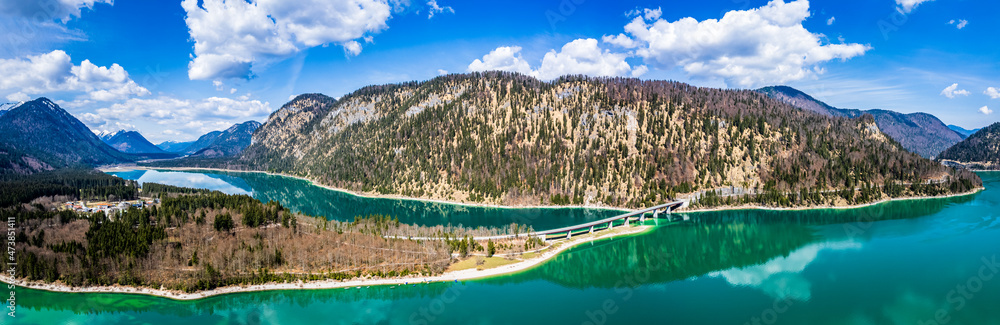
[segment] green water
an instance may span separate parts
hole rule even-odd
[[[620,210],[572,208],[533,208],[517,209],[468,206],[423,201],[380,198],[367,198],[314,186],[303,180],[260,173],[219,172],[211,171],[188,172],[144,170],[109,173],[127,179],[187,187],[217,190],[232,194],[247,194],[264,202],[275,200],[294,211],[316,216],[324,216],[330,219],[349,221],[358,216],[381,214],[398,217],[402,223],[425,225],[461,225],[469,227],[486,226],[503,226],[515,223],[532,226],[536,230],[553,229],[611,217],[624,212]]]
[[[981,173],[987,190],[971,196],[942,199],[893,202],[860,209],[797,211],[732,211],[688,214],[688,222],[658,227],[645,234],[587,243],[569,250],[535,268],[517,274],[458,283],[421,284],[416,286],[280,291],[235,294],[184,302],[152,297],[118,294],[79,294],[17,289],[18,318],[3,318],[4,324],[499,324],[991,324],[1000,324],[1000,278],[991,263],[1000,253],[1000,173]]]

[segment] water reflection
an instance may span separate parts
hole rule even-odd
[[[500,208],[471,206],[414,200],[362,197],[318,187],[299,179],[256,173],[201,171],[152,171],[119,172],[110,173],[123,178],[150,181],[171,185],[215,189],[229,189],[231,193],[251,194],[257,199],[265,202],[275,200],[295,211],[309,215],[322,216],[334,220],[352,220],[357,216],[381,214],[397,217],[404,223],[424,225],[461,225],[470,227],[485,226],[504,226],[514,223],[530,225],[537,230],[552,229],[601,219],[621,214],[622,210],[581,208]],[[234,191],[238,187],[242,192]]]

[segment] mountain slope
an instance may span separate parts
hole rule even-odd
[[[979,130],[964,140],[953,146],[945,150],[939,155],[938,159],[957,162],[974,169],[985,169],[996,170],[1000,169],[1000,121]]]
[[[980,130],[981,129],[970,129],[972,130],[967,129],[954,125],[947,125],[949,129],[950,129],[954,131],[960,135],[963,139],[968,137]]]
[[[785,86],[773,86],[759,89],[757,91],[801,109],[815,112],[829,116],[858,117],[864,114],[869,114],[873,116],[880,130],[900,143],[903,147],[924,157],[934,157],[943,150],[962,140],[962,136],[944,124],[934,116],[926,113],[918,113],[904,114],[892,111],[875,109],[871,110],[841,109],[830,106],[796,89]]]
[[[105,143],[121,152],[128,153],[147,153],[162,154],[167,152],[151,143],[137,131],[128,131],[122,130],[108,136],[101,138]]]
[[[236,155],[250,145],[253,133],[261,126],[261,123],[256,121],[248,121],[243,123],[237,124],[223,131],[207,146],[193,153],[192,156],[199,157],[211,158]]]
[[[365,87],[338,100],[319,95],[298,96],[269,117],[267,123],[253,135],[253,143],[235,160],[224,163],[249,169],[275,171],[311,178],[322,184],[363,192],[462,201],[515,205],[540,204],[584,204],[623,207],[648,206],[686,192],[695,195],[704,190],[739,188],[754,195],[742,199],[769,205],[845,204],[916,193],[961,191],[982,183],[974,174],[945,167],[904,150],[898,143],[886,137],[867,115],[854,119],[829,117],[801,110],[756,92],[700,88],[675,82],[622,79],[567,77],[548,83],[518,74],[493,72],[443,76],[424,82]],[[929,180],[944,182],[940,187],[905,186]],[[865,189],[855,192],[830,192],[842,189]]]
[[[30,173],[64,167],[81,167],[134,161],[135,157],[118,151],[104,143],[81,122],[57,105],[45,98],[40,98],[25,103],[12,109],[7,113],[0,117],[0,169],[10,172]]]
[[[207,147],[213,143],[222,133],[222,131],[213,131],[200,136],[197,140],[193,141],[190,145],[183,149],[180,153],[187,154],[192,154]]]
[[[194,141],[185,142],[165,141],[155,145],[164,151],[174,153],[178,153],[182,152],[194,143]]]

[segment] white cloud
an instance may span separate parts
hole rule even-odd
[[[235,88],[231,88],[229,92],[231,94],[233,94],[237,92],[237,89]]]
[[[449,6],[445,6],[443,7],[439,6],[436,0],[431,0],[426,3],[430,8],[428,9],[429,13],[428,18],[429,19],[433,18],[436,13],[442,13],[446,12],[454,14],[453,8]]]
[[[994,111],[990,109],[989,110],[988,106],[984,106],[978,109],[979,112],[985,115],[989,115]]]
[[[0,11],[6,15],[18,16],[38,21],[59,21],[66,24],[72,17],[80,17],[82,8],[92,9],[94,5],[100,3],[113,4],[113,0],[69,0],[47,1],[11,0],[0,1]]]
[[[968,90],[962,89],[961,90],[957,89],[958,85],[959,84],[955,83],[949,86],[942,90],[940,94],[948,98],[954,98],[957,96],[967,96],[970,94]]]
[[[28,95],[22,92],[17,92],[8,95],[5,97],[8,101],[15,102],[22,102],[27,101],[31,99]]]
[[[958,29],[962,29],[967,26],[968,22],[968,21],[963,19],[959,19],[956,23],[956,20],[950,20],[948,24],[951,25],[956,25],[957,30]]]
[[[441,69],[437,69],[437,74],[440,75],[447,75],[449,72],[447,70]]]
[[[988,87],[984,92],[984,94],[988,96],[992,99],[1000,99],[1000,89],[993,87]]]
[[[305,48],[334,43],[343,45],[347,53],[357,55],[361,50],[360,43],[354,40],[364,38],[367,33],[377,33],[388,27],[386,23],[391,16],[391,9],[388,3],[378,0],[338,0],[332,1],[314,0],[292,1],[270,0],[257,0],[250,2],[242,0],[205,0],[199,4],[199,0],[183,0],[181,4],[187,15],[185,19],[191,37],[195,42],[193,58],[189,65],[189,79],[202,79],[247,78],[251,76],[254,64],[266,65],[274,61],[283,59]]]
[[[194,100],[179,99],[166,96],[155,98],[133,98],[101,108],[96,109],[94,113],[81,114],[81,119],[94,129],[110,131],[117,131],[119,125],[131,124],[155,120],[156,129],[169,129],[176,133],[196,137],[213,130],[229,127],[233,124],[251,120],[260,120],[266,117],[272,110],[269,103],[257,100],[235,99],[216,97]]]
[[[68,92],[81,93],[79,99],[85,100],[106,101],[119,100],[134,95],[147,95],[151,93],[130,79],[125,69],[116,63],[108,67],[98,66],[85,59],[78,65],[73,64],[69,55],[59,49],[51,52],[17,59],[0,59],[0,93],[8,92],[7,97],[24,98],[25,96],[46,95],[55,92]]]
[[[223,91],[225,88],[223,82],[219,80],[216,80],[212,81],[213,85],[217,91]]]
[[[827,24],[828,26],[833,24],[835,21],[835,17],[832,17],[832,16],[827,20]]]
[[[524,74],[533,74],[530,65],[520,56],[521,47],[517,46],[502,46],[495,49],[483,57],[482,60],[478,59],[474,60],[468,67],[468,71],[481,71],[496,70],[516,72]]]
[[[872,47],[860,44],[822,44],[823,35],[810,33],[801,23],[810,16],[808,1],[802,0],[786,3],[781,0],[773,0],[763,7],[754,9],[727,12],[721,19],[711,19],[700,21],[690,17],[671,22],[660,19],[651,20],[637,17],[624,27],[625,33],[613,36],[605,36],[603,41],[628,49],[633,49],[635,55],[644,59],[646,63],[667,70],[679,67],[690,76],[710,79],[721,78],[730,86],[748,87],[800,80],[824,72],[819,64],[838,59],[844,60],[862,55]]]
[[[543,80],[551,80],[567,74],[580,74],[594,76],[623,76],[627,75],[638,76],[648,71],[648,67],[640,66],[633,69],[625,60],[627,54],[615,53],[599,48],[597,39],[578,39],[564,45],[559,51],[552,50],[545,54],[538,69],[533,70],[527,62],[519,54],[521,48],[516,46],[510,47],[499,47],[484,56],[482,60],[477,59],[468,66],[468,71],[476,71],[497,70],[518,72],[536,77]]]
[[[900,10],[904,13],[909,13],[916,7],[920,4],[925,2],[934,1],[932,0],[896,0],[896,4],[899,5]]]

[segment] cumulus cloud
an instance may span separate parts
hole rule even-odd
[[[447,70],[441,69],[437,69],[437,74],[440,75],[447,75],[449,72]]]
[[[640,66],[633,69],[625,60],[626,54],[616,53],[600,48],[596,39],[578,39],[564,45],[559,51],[552,50],[545,54],[538,69],[532,69],[527,61],[520,56],[521,47],[499,47],[484,56],[482,60],[477,59],[468,66],[468,71],[476,71],[497,70],[518,72],[536,77],[543,80],[551,80],[567,74],[580,74],[594,76],[623,76],[627,75],[638,76],[649,70],[646,66]]]
[[[898,5],[900,10],[904,13],[909,13],[920,4],[934,0],[896,0],[896,4]]]
[[[217,97],[193,100],[175,98],[167,96],[162,96],[155,98],[132,98],[109,106],[96,109],[94,113],[84,113],[80,119],[87,123],[92,129],[106,131],[116,131],[120,125],[130,124],[146,121],[155,121],[157,128],[170,130],[175,133],[196,137],[211,131],[225,128],[234,124],[250,120],[260,120],[266,117],[272,110],[269,103],[245,98],[236,99]]]
[[[181,4],[187,15],[185,19],[191,38],[195,41],[194,54],[188,72],[190,79],[250,78],[254,64],[267,64],[273,61],[283,59],[305,48],[328,44],[339,44],[345,47],[345,52],[356,56],[361,50],[361,45],[356,39],[364,39],[367,33],[377,33],[387,28],[386,22],[392,16],[389,3],[377,0],[337,0],[333,1],[313,0],[294,1],[266,0],[245,1],[241,0],[183,0]]]
[[[119,100],[135,95],[141,96],[151,94],[146,88],[140,86],[130,78],[125,69],[116,63],[108,67],[95,65],[86,59],[78,65],[73,64],[69,55],[60,49],[51,52],[17,59],[0,59],[0,94],[5,92],[8,99],[22,99],[29,96],[49,94],[55,92],[67,92],[80,93],[80,100],[105,101]]]
[[[964,89],[957,89],[959,84],[955,83],[949,86],[942,90],[940,94],[948,98],[954,98],[957,96],[967,96],[971,93]]]
[[[518,46],[502,46],[493,50],[482,58],[474,60],[468,67],[468,71],[482,71],[495,70],[516,72],[524,74],[532,74],[532,70],[529,64],[521,57],[520,52],[522,48]]]
[[[828,26],[831,25],[835,22],[835,17],[831,17],[827,20],[827,24]]]
[[[70,0],[48,1],[6,0],[0,2],[0,10],[4,15],[17,16],[37,21],[58,21],[65,23],[74,17],[80,17],[82,8],[92,9],[94,5],[100,3],[113,4],[113,0]]]
[[[1000,89],[993,87],[988,87],[984,92],[984,94],[988,96],[992,99],[1000,99]]]
[[[979,112],[985,115],[989,115],[994,111],[990,109],[989,110],[988,106],[984,106],[978,109]]]
[[[786,3],[781,0],[773,0],[763,7],[747,10],[728,11],[721,19],[711,19],[700,21],[690,17],[671,22],[661,19],[648,19],[644,17],[637,17],[624,27],[625,33],[604,36],[603,41],[631,50],[648,64],[667,70],[679,67],[690,76],[710,79],[721,78],[732,86],[752,87],[765,84],[784,83],[810,77],[823,72],[820,64],[837,59],[845,60],[862,55],[872,48],[868,45],[856,44],[823,44],[824,35],[809,32],[802,24],[810,15],[808,1],[802,0]]]
[[[453,8],[449,6],[445,6],[443,7],[438,4],[436,0],[430,0],[427,4],[429,7],[428,11],[429,11],[428,19],[433,18],[436,13],[444,13],[446,12],[454,14]]]

